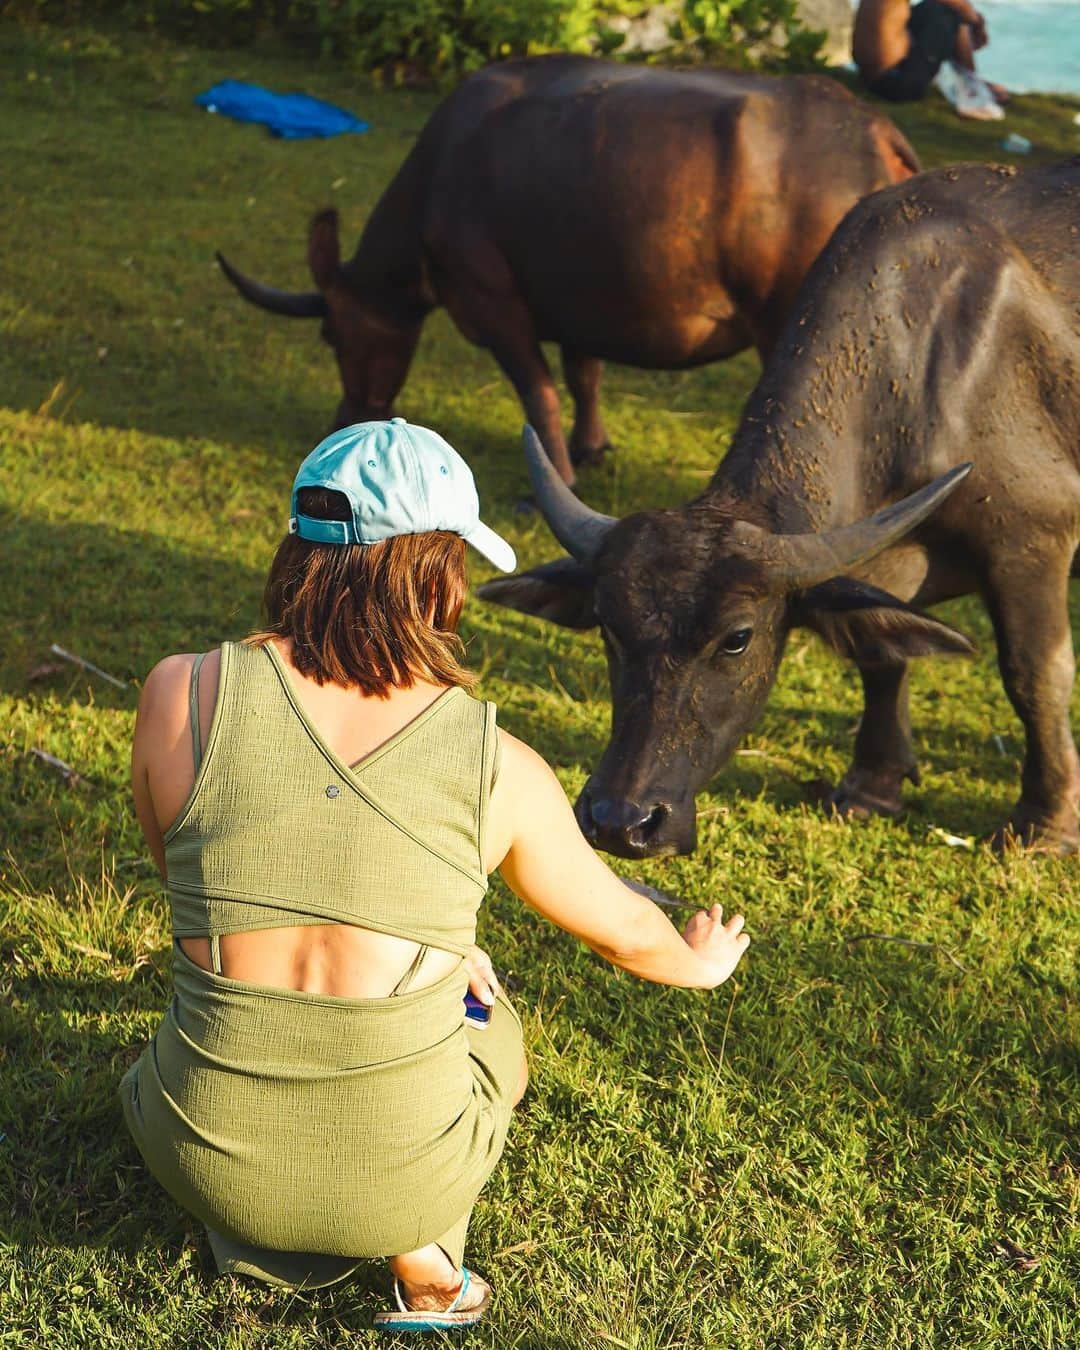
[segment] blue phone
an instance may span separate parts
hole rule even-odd
[[[469,991],[464,995],[465,1013],[465,1020],[471,1025],[479,1029],[484,1029],[490,1024],[493,1008],[483,1003]]]

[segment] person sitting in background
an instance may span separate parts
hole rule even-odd
[[[131,757],[137,818],[167,886],[172,918],[174,996],[152,1041],[120,1084],[126,1122],[149,1169],[175,1200],[204,1223],[218,1268],[290,1287],[318,1287],[346,1277],[361,1258],[389,1257],[397,1306],[375,1317],[381,1329],[425,1331],[472,1325],[485,1313],[491,1289],[461,1265],[470,1212],[503,1149],[510,1114],[526,1087],[521,1026],[474,934],[477,912],[495,868],[527,904],[621,969],[662,984],[711,989],[727,978],[748,946],[740,915],[724,922],[718,905],[694,915],[681,936],[657,907],[624,885],[584,840],[559,782],[541,756],[495,725],[495,705],[472,698],[457,627],[466,592],[466,541],[507,572],[516,566],[511,546],[480,522],[472,474],[438,434],[397,420],[349,426],[327,438],[304,460],[294,484],[290,525],[269,569],[264,630],[205,654],[170,655],[149,674],[140,701]],[[467,1013],[467,989],[481,1005]]]
[[[924,95],[944,62],[952,62],[958,77],[957,111],[962,115],[978,117],[1001,116],[995,104],[1007,100],[1007,91],[975,75],[974,53],[988,42],[986,22],[969,0],[924,0],[913,6],[906,0],[860,0],[855,19],[853,37],[853,58],[867,87],[872,93],[891,101],[915,101]]]

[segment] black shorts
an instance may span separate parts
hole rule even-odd
[[[923,96],[943,62],[953,56],[957,34],[962,22],[956,10],[938,0],[923,0],[912,8],[907,26],[910,37],[909,51],[901,61],[867,84],[872,93],[892,101],[914,101]]]

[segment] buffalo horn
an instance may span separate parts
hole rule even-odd
[[[973,466],[968,462],[951,470],[912,494],[858,522],[819,534],[767,535],[768,561],[779,569],[779,577],[791,587],[804,587],[837,575],[886,549],[921,523],[965,479]]]
[[[592,510],[578,498],[554,468],[535,430],[527,423],[523,430],[523,443],[531,482],[538,506],[553,534],[574,559],[587,566],[593,562],[609,530],[617,522],[614,518]]]
[[[307,318],[321,318],[327,315],[326,301],[319,291],[292,293],[266,286],[247,277],[232,266],[219,251],[216,258],[224,273],[240,293],[252,303],[273,313],[290,317]]]

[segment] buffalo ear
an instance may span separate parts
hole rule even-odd
[[[320,291],[327,291],[336,280],[340,269],[340,249],[338,233],[338,215],[336,209],[328,208],[318,212],[312,220],[309,231],[308,250],[309,267],[315,282]]]
[[[596,626],[598,622],[593,606],[594,575],[588,568],[572,559],[566,558],[541,565],[522,573],[489,581],[478,588],[477,594],[483,599],[574,629],[588,629]]]
[[[972,655],[976,649],[969,638],[887,592],[864,582],[841,576],[816,585],[801,593],[796,600],[794,618],[796,625],[811,628],[839,653],[864,667],[897,664],[914,657],[935,654]]]

